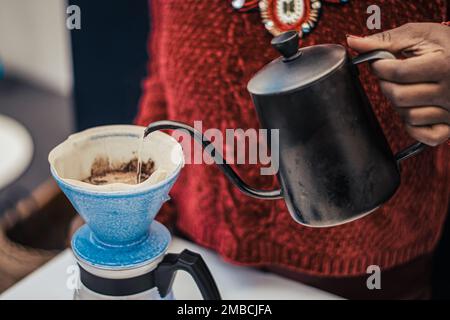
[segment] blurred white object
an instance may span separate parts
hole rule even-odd
[[[67,1],[55,0],[0,0],[0,54],[3,64],[9,75],[14,75],[65,96],[69,96],[72,88],[72,61],[71,56],[70,33],[66,26],[66,15]]]
[[[0,190],[18,178],[27,169],[31,162],[33,155],[33,141],[27,129],[21,124],[12,118],[0,115]]]

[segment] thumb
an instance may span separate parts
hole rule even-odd
[[[389,51],[393,53],[397,53],[410,48],[422,41],[426,35],[427,26],[422,23],[409,23],[397,28],[365,37],[360,37],[349,35],[347,35],[347,42],[349,47],[359,52],[364,52],[376,50],[380,50],[380,49]]]

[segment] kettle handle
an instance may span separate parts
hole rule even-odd
[[[382,59],[397,59],[394,55],[388,51],[382,50],[377,50],[359,55],[352,59],[352,64],[357,65],[361,63],[366,62]],[[428,146],[420,142],[417,142],[400,151],[396,153],[395,158],[398,163],[417,154],[424,150]]]
[[[177,271],[180,270],[185,271],[190,274],[195,281],[199,288],[203,298],[206,300],[221,300],[221,296],[215,281],[209,269],[200,254],[199,254],[186,249],[179,254],[167,254],[159,265],[155,271],[155,283],[160,293],[161,297],[165,297],[170,291]]]
[[[245,194],[252,197],[260,199],[281,199],[283,198],[281,189],[269,190],[259,190],[252,187],[245,183],[233,169],[231,168],[222,155],[203,134],[189,125],[175,121],[165,120],[151,123],[145,130],[144,137],[155,131],[169,129],[182,130],[187,132],[198,142],[209,151],[211,156],[219,167],[219,168],[231,182]]]

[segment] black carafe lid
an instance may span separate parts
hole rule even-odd
[[[273,38],[271,44],[280,52],[282,56],[272,61],[255,74],[253,78],[249,81],[247,88],[249,92],[255,95],[268,95],[279,94],[288,92],[305,87],[313,83],[330,74],[344,63],[346,59],[346,51],[343,46],[334,44],[326,44],[307,47],[299,49],[299,37],[297,31],[290,31],[281,34]]]

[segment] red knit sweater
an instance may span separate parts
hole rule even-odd
[[[160,218],[166,221],[170,214],[182,232],[197,242],[218,251],[225,259],[240,264],[260,266],[277,266],[308,274],[342,276],[364,274],[368,265],[377,264],[383,269],[404,263],[433,250],[439,238],[449,203],[450,188],[449,145],[443,144],[406,161],[402,165],[402,184],[394,197],[377,211],[362,219],[338,227],[318,229],[301,226],[292,220],[283,201],[265,201],[248,198],[228,182],[214,165],[186,165],[172,192],[173,203],[164,206]],[[278,55],[270,46],[271,35],[265,30],[258,12],[240,13],[233,11],[228,0],[152,0],[152,33],[150,39],[150,58],[149,75],[145,82],[137,124],[146,125],[152,121],[164,119],[176,120],[192,124],[194,120],[203,120],[203,128],[242,128],[258,128],[257,116],[246,88],[247,81],[264,65]],[[339,43],[345,45],[345,34],[367,34],[366,21],[366,8],[375,1],[350,0],[348,4],[324,4],[321,18],[316,29],[301,42],[303,46],[324,43]],[[378,0],[382,15],[382,29],[387,30],[408,22],[445,21],[446,0]],[[394,152],[413,142],[404,129],[401,121],[381,93],[376,79],[365,66],[361,68],[361,78],[386,136]],[[260,177],[258,168],[251,165],[240,165],[235,167],[242,177],[252,185],[268,188],[277,184],[274,177]]]

